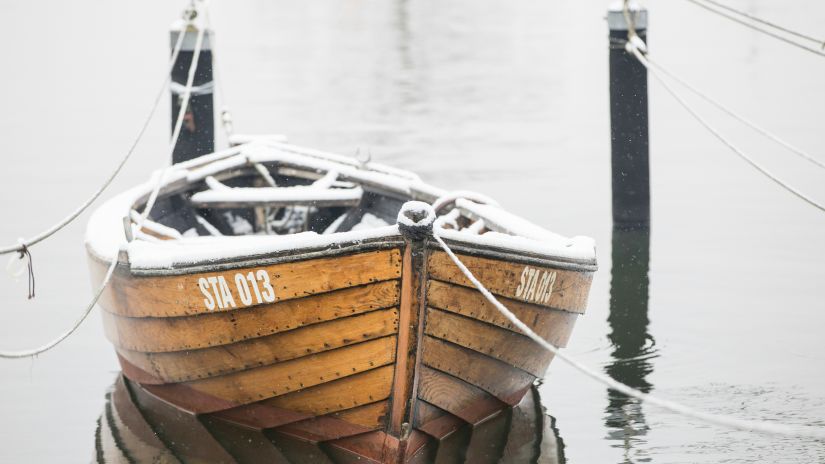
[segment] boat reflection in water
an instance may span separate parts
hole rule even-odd
[[[612,345],[612,361],[604,370],[615,380],[647,393],[653,387],[645,378],[654,370],[650,361],[657,356],[654,338],[648,333],[649,263],[650,232],[646,230],[626,230],[614,229],[612,243],[612,260],[609,322],[611,329],[609,339]],[[606,411],[605,423],[608,429],[608,439],[619,442],[616,446],[622,447],[625,451],[627,462],[643,459],[644,451],[637,446],[649,430],[639,401],[613,390],[608,389],[608,404]]]
[[[363,463],[376,462],[345,453],[331,441],[318,441],[304,433],[297,434],[287,426],[265,430],[258,430],[237,426],[227,421],[206,415],[194,416],[162,401],[120,375],[106,398],[105,410],[99,419],[95,439],[95,462],[102,463],[318,463],[325,464],[358,462]],[[432,439],[433,444],[427,452],[408,462],[427,463],[564,463],[563,450],[551,417],[546,415],[539,401],[536,387],[520,404],[473,427],[466,425],[456,427],[437,443]]]

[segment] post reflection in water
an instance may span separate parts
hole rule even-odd
[[[628,230],[614,229],[612,240],[612,260],[609,322],[611,329],[609,339],[612,345],[612,360],[604,369],[614,379],[644,392],[648,392],[653,388],[646,378],[653,370],[651,360],[656,357],[655,340],[648,332],[649,260],[650,230]],[[608,405],[606,411],[605,423],[608,429],[608,439],[618,441],[625,450],[626,461],[631,459],[631,451],[635,452],[637,460],[641,451],[634,447],[649,430],[639,401],[608,388]]]

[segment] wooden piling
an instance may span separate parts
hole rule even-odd
[[[209,31],[205,31],[193,85],[193,90],[178,139],[173,152],[172,162],[177,163],[198,157],[202,155],[214,152],[214,140],[215,130],[213,93],[210,86],[213,81],[212,56]],[[198,32],[196,26],[190,25],[186,28],[184,40],[171,74],[171,122],[173,131],[181,107],[182,89],[186,84],[188,73],[194,54],[194,49]],[[171,47],[175,46],[184,23],[182,21],[173,25],[171,29]]]
[[[628,25],[622,2],[617,2],[608,11],[610,54],[609,52],[612,168],[612,206],[614,227],[621,229],[648,229],[650,224],[649,136],[647,74],[645,67],[624,49],[629,29],[635,27],[636,34],[646,43],[647,11],[631,3],[628,13],[632,24]]]

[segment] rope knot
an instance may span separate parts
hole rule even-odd
[[[32,256],[27,245],[21,242],[19,252],[19,259],[27,258],[28,278],[28,299],[30,300],[35,297],[35,280],[33,268],[33,263]]]
[[[422,240],[432,235],[433,231],[433,226],[436,216],[435,212],[432,206],[424,202],[416,201],[410,201],[403,204],[397,216],[397,221],[400,232],[407,238],[411,240]]]

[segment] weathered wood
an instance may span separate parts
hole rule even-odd
[[[313,415],[321,415],[340,411],[345,409],[386,399],[389,397],[393,379],[394,366],[388,365],[302,390],[268,399],[261,402],[263,404]]]
[[[429,335],[470,349],[509,364],[525,371],[536,377],[543,377],[553,355],[540,347],[532,340],[522,335],[465,317],[434,309],[428,309],[425,332]]]
[[[338,412],[331,414],[331,417],[368,428],[375,429],[382,427],[386,425],[389,408],[389,402],[384,400]]]
[[[429,403],[420,399],[414,399],[415,414],[413,424],[414,427],[418,428],[422,425],[449,414],[448,412]]]
[[[392,396],[393,400],[389,428],[390,433],[396,436],[400,436],[404,422],[409,424],[412,405],[410,399],[413,395],[417,364],[419,328],[420,316],[423,310],[422,301],[425,285],[425,275],[421,273],[425,270],[426,249],[422,241],[412,241],[408,240],[403,254],[398,353],[396,357],[396,369]]]
[[[206,379],[191,381],[184,384],[202,393],[241,405],[284,394],[327,382],[392,363],[395,357],[396,337],[390,336],[346,347],[276,364]]]
[[[102,312],[106,334],[112,343],[119,347],[141,352],[162,352],[188,350],[223,345],[286,331],[347,316],[399,305],[400,286],[398,280],[390,280],[281,302],[269,305],[263,305],[237,311],[226,311],[190,316],[165,318],[143,317],[138,318],[119,316],[106,311]]]
[[[456,416],[445,412],[445,413],[437,417],[427,421],[422,420],[421,425],[416,428],[440,441],[445,439],[452,434],[459,430],[467,424],[465,421]],[[416,401],[420,404],[428,404],[420,399]]]
[[[458,255],[459,258],[482,284],[493,293],[504,297],[558,309],[580,313],[585,312],[590,285],[592,281],[592,272],[563,270],[509,262],[466,255]],[[473,285],[444,252],[436,250],[430,254],[428,268],[431,278],[473,288]]]
[[[277,428],[279,431],[314,442],[323,442],[366,433],[385,428],[388,408],[388,400],[378,402],[353,408],[348,410],[324,416],[316,417]]]
[[[462,380],[427,367],[422,365],[419,377],[418,397],[423,400],[440,408],[472,424],[477,423],[490,416],[505,407],[506,405],[488,393]],[[420,427],[424,424],[418,423],[415,427]]]
[[[266,277],[273,289],[272,302],[278,302],[360,285],[398,278],[401,272],[401,257],[398,249],[358,253],[350,255],[316,259],[223,271],[166,276],[141,277],[132,275],[120,268],[114,273],[112,282],[101,297],[101,306],[109,312],[129,317],[170,317],[209,313],[217,311],[232,311],[261,304],[254,294],[251,298],[252,303],[244,304],[235,279],[237,275],[243,277],[252,271],[253,277],[262,286]],[[227,295],[224,306],[212,300],[213,309],[208,309],[209,302],[199,284],[201,278],[223,279]],[[216,293],[211,285],[206,285],[206,292]],[[268,296],[264,288],[260,288],[264,299]],[[266,274],[258,278],[260,269]],[[229,304],[230,296],[235,305]]]
[[[423,341],[423,361],[426,365],[447,373],[492,394],[505,403],[512,405],[516,405],[535,380],[535,376],[502,362],[467,349],[426,335]]]
[[[394,334],[398,331],[398,310],[386,309],[338,319],[264,337],[251,339],[232,344],[196,350],[160,353],[144,353],[118,348],[118,353],[134,365],[163,381],[171,383],[207,378],[286,361]]]
[[[399,444],[398,439],[382,431],[376,431],[368,433],[325,442],[322,447],[329,456],[333,457],[336,463],[343,463],[386,464],[398,462]]]
[[[448,311],[478,320],[519,333],[518,329],[476,289],[432,280],[429,284],[427,302],[429,306]],[[500,301],[535,332],[556,346],[562,347],[566,346],[578,314],[566,311],[551,309],[510,299],[499,297]]]

